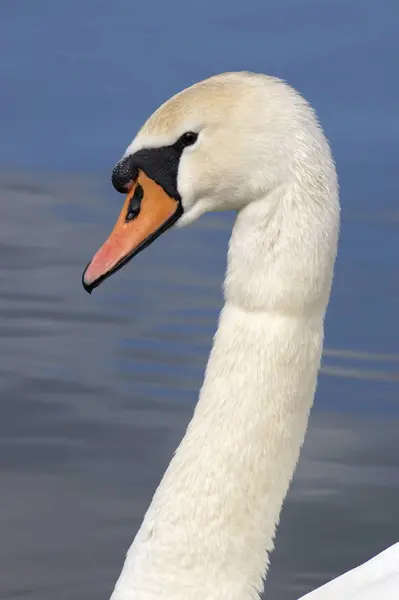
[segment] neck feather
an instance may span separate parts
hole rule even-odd
[[[187,431],[158,488],[143,523],[129,552],[111,600],[154,600],[161,597],[170,600],[255,600],[261,592],[281,508],[299,456],[314,395],[322,348],[324,315],[329,292],[335,255],[336,234],[319,204],[306,215],[295,210],[297,188],[280,188],[263,200],[249,205],[238,214],[229,248],[229,261],[225,287],[226,302],[221,315],[198,404]]]

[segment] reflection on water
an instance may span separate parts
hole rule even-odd
[[[16,1],[0,5],[0,60],[2,133],[0,141],[0,332],[1,445],[0,576],[2,597],[39,599],[106,598],[121,568],[123,557],[153,492],[190,417],[201,381],[222,299],[220,292],[232,215],[209,215],[187,230],[172,230],[89,298],[80,285],[81,269],[108,232],[119,209],[120,197],[109,190],[108,173],[142,121],[166,96],[211,72],[245,68],[276,73],[294,83],[316,105],[332,141],[339,168],[344,211],[339,259],[327,324],[325,356],[309,432],[295,479],[283,511],[267,589],[272,600],[290,600],[361,562],[399,539],[398,383],[399,377],[398,333],[397,104],[398,81],[385,73],[395,72],[397,4],[383,8],[366,0],[361,15],[355,2],[298,2],[266,3],[250,0],[244,4],[203,2],[200,8],[180,0],[158,6],[155,21],[153,3],[140,4],[140,27],[132,0],[50,3],[44,0],[27,3]]]
[[[325,348],[324,353],[325,359],[329,357],[340,359],[340,364],[331,365],[325,360],[321,372],[327,375],[333,375],[363,379],[391,382],[399,382],[399,369],[397,363],[399,363],[399,355],[391,354],[376,353],[337,349]],[[378,366],[382,365],[382,369],[377,370],[373,368],[374,363]],[[383,368],[388,366],[389,370]]]

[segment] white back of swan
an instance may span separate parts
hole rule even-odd
[[[304,596],[299,600],[398,600],[399,596],[399,542],[362,565],[337,578],[318,589]]]

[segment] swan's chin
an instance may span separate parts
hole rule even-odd
[[[194,205],[189,208],[185,207],[181,217],[179,219],[176,224],[179,227],[183,227],[191,224],[204,214],[214,209],[211,205],[211,201],[208,199],[202,199],[197,201]]]

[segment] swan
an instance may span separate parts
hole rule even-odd
[[[329,146],[311,106],[283,80],[261,74],[243,72],[220,74],[189,87],[165,102],[144,124],[112,172],[113,186],[127,197],[113,231],[83,272],[83,285],[88,293],[174,224],[184,227],[208,211],[233,210],[237,213],[230,241],[224,289],[225,299],[199,399],[187,431],[165,473],[129,551],[111,600],[257,600],[262,592],[281,508],[297,463],[313,401],[323,345],[323,324],[331,287],[338,240],[340,210],[336,172]],[[345,584],[337,591],[322,588],[308,599],[352,598],[353,586]],[[369,598],[394,598],[391,592]]]

